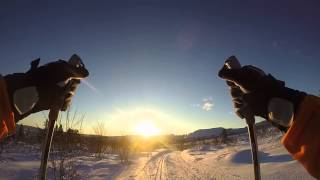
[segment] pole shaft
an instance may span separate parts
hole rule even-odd
[[[245,104],[241,109],[239,109],[237,113],[242,119],[245,118],[246,120],[248,131],[251,146],[251,150],[252,158],[254,169],[255,180],[261,180],[260,167],[258,156],[258,148],[255,131],[255,119],[254,115],[249,107]],[[231,56],[226,60],[225,65],[229,69],[238,69],[242,68],[240,63],[235,56]],[[241,88],[237,86],[234,82],[229,81],[228,84],[232,88],[239,88],[241,91]]]
[[[57,119],[59,114],[60,106],[56,105],[55,105],[50,109],[49,116],[48,128],[45,140],[43,144],[42,151],[41,162],[39,175],[39,179],[41,180],[45,180],[46,178],[47,164],[50,152],[51,146],[54,130],[55,123]]]
[[[254,125],[255,120],[253,116],[251,117],[246,118],[248,131],[249,135],[250,143],[251,147],[251,151],[254,170],[255,180],[261,180],[260,167],[258,153],[258,148],[256,135]]]

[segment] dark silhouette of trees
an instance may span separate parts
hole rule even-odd
[[[227,144],[229,140],[228,138],[228,134],[226,129],[223,129],[220,135],[221,141],[221,143],[223,143]]]
[[[17,135],[18,140],[24,140],[25,138],[25,133],[24,126],[21,124],[19,127]]]

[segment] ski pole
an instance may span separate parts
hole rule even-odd
[[[39,179],[42,180],[46,180],[47,170],[47,164],[50,152],[52,141],[54,131],[55,123],[56,122],[59,115],[59,111],[62,110],[66,110],[69,104],[65,104],[64,99],[65,94],[61,96],[63,97],[59,97],[57,101],[53,103],[52,107],[50,108],[49,117],[48,127],[47,132],[44,143],[43,142],[41,161],[39,173]],[[89,75],[87,70],[86,70],[84,65],[81,60],[77,55],[73,55],[70,59],[68,63],[78,68],[79,72],[79,73],[83,74],[84,77]],[[66,93],[70,91],[72,88],[74,92],[75,91],[79,83],[78,82],[82,78],[72,78],[67,81],[67,83],[65,89]]]
[[[260,167],[258,155],[258,148],[255,130],[255,119],[254,115],[250,109],[247,105],[244,106],[236,113],[240,115],[242,119],[245,118],[247,125],[248,131],[251,147],[252,161],[253,163],[255,180],[261,180]],[[230,69],[239,69],[241,68],[241,64],[240,63],[236,58],[235,56],[232,56],[226,60],[225,65]],[[236,87],[236,85],[234,83],[230,82],[227,83],[230,84],[234,84],[231,86]]]
[[[50,152],[53,136],[54,132],[55,122],[56,122],[59,115],[60,110],[64,108],[65,108],[64,100],[63,97],[60,97],[52,106],[50,109],[49,116],[48,127],[44,143],[43,143],[41,160],[40,169],[39,176],[40,174],[40,180],[45,180],[46,178],[46,176],[47,164]],[[73,79],[71,79],[66,86],[66,88],[67,90],[73,87],[74,81],[73,83]]]
[[[51,146],[54,130],[55,123],[59,115],[59,112],[63,104],[63,101],[59,101],[52,106],[50,110],[49,115],[48,127],[44,143],[43,144],[42,152],[40,169],[39,176],[40,176],[39,179],[42,180],[46,180],[46,176],[47,164]]]

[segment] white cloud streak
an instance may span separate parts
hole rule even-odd
[[[204,101],[202,105],[202,109],[206,111],[208,111],[212,110],[212,108],[214,105],[212,101],[206,100],[208,101]]]

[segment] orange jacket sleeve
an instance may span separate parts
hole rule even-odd
[[[298,111],[294,118],[292,125],[284,136],[281,141],[282,143],[293,157],[301,163],[310,174],[320,180],[320,98],[315,96],[308,95],[302,102]]]
[[[16,124],[15,125],[14,115],[11,109],[8,94],[6,84],[4,79],[0,74],[0,119],[0,141],[2,141],[5,136],[10,133],[10,134],[14,132]]]

